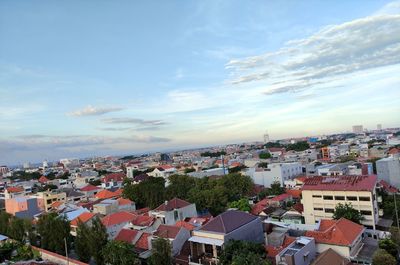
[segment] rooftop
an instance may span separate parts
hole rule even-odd
[[[227,234],[238,228],[251,222],[259,218],[255,216],[242,211],[234,210],[228,210],[211,220],[200,229],[200,231],[211,232],[215,232],[220,233]]]
[[[303,185],[302,190],[329,190],[352,191],[372,191],[374,188],[377,181],[376,175],[360,175],[358,176],[317,176],[307,179]]]
[[[162,204],[154,210],[157,211],[170,211],[175,209],[179,209],[187,206],[191,204],[190,203],[186,201],[176,198],[174,198]]]

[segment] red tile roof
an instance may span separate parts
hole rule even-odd
[[[58,208],[63,204],[65,203],[61,201],[56,201],[52,203],[51,206],[53,208]]]
[[[267,256],[270,258],[275,258],[281,251],[287,247],[293,242],[297,239],[296,238],[288,236],[285,236],[284,240],[282,244],[282,246],[276,247],[275,247],[271,245],[267,245],[265,248],[267,252]]]
[[[269,206],[269,200],[266,198],[262,200],[255,204],[252,208],[251,213],[254,215],[259,215],[263,210]]]
[[[379,184],[386,192],[391,193],[398,193],[399,191],[400,190],[395,187],[390,185],[390,184],[383,180],[381,180],[380,179]]]
[[[125,205],[129,205],[132,204],[132,201],[128,200],[130,199],[119,198],[117,199],[119,206]]]
[[[307,179],[303,185],[302,190],[320,190],[353,191],[369,191],[373,190],[377,181],[376,175],[361,175],[359,176],[317,176]]]
[[[278,195],[274,197],[271,199],[269,200],[274,201],[279,201],[277,202],[283,201],[289,199],[291,199],[291,195],[284,193],[279,195]]]
[[[178,221],[175,225],[175,226],[180,227],[182,227],[190,231],[194,230],[196,227],[194,225],[184,221]]]
[[[162,165],[156,168],[164,170],[172,169],[175,168],[173,166],[169,165]]]
[[[80,189],[80,191],[86,192],[91,191],[97,190],[101,189],[93,185],[89,184],[88,185]]]
[[[124,173],[110,173],[112,174],[108,174],[104,176],[101,180],[101,181],[105,183],[108,182],[112,182],[116,181],[119,182],[124,181],[122,180],[126,177]]]
[[[121,241],[131,244],[139,233],[139,231],[137,230],[126,229],[122,229],[118,234],[114,240]]]
[[[96,214],[88,212],[85,212],[83,213],[71,221],[70,224],[72,226],[78,226],[79,221],[83,223],[85,223],[89,221],[91,219],[96,216]]]
[[[170,211],[175,209],[179,209],[187,206],[191,204],[190,203],[186,201],[177,198],[173,198],[175,199],[172,199],[166,203],[162,204],[154,210],[157,211]]]
[[[8,193],[14,193],[23,192],[24,190],[24,188],[22,187],[9,187],[6,189]]]
[[[301,198],[301,192],[303,191],[299,190],[289,189],[291,190],[286,190],[286,193],[289,194],[294,198]]]
[[[141,215],[135,215],[134,219],[131,222],[132,224],[136,226],[140,226],[145,227],[150,226],[154,223],[155,219],[155,218],[151,216]]]
[[[135,217],[135,215],[131,213],[124,211],[120,211],[122,212],[113,213],[106,216],[102,219],[102,222],[106,227],[111,226],[118,224],[131,222]]]
[[[165,225],[161,224],[163,225],[160,225],[154,234],[156,236],[168,239],[175,239],[179,232],[182,228],[177,226]]]
[[[389,154],[396,154],[400,153],[400,149],[399,149],[395,147],[395,148],[390,149],[388,153]]]
[[[118,189],[113,192],[118,196],[122,196],[123,194],[123,189],[121,188]]]
[[[96,194],[95,197],[99,199],[108,199],[116,197],[119,197],[117,196],[119,195],[114,192],[112,192],[108,190],[102,190]]]
[[[143,233],[136,243],[135,242],[135,247],[141,249],[145,250],[149,250],[149,242],[148,238],[152,235],[148,233]]]
[[[318,231],[306,231],[305,236],[312,237],[316,240],[316,243],[332,244],[333,245],[349,246],[362,234],[365,228],[361,225],[355,223],[344,218],[337,220],[321,220],[320,226]]]
[[[292,208],[298,212],[301,213],[303,213],[304,209],[303,204],[299,203],[297,203],[293,205]]]
[[[44,176],[41,176],[38,180],[39,182],[43,184],[49,181],[49,179]]]

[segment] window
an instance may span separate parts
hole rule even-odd
[[[372,212],[370,211],[362,210],[359,212],[363,215],[367,215],[371,216],[372,214]]]
[[[324,195],[323,198],[325,200],[333,200],[333,196],[328,195],[330,196]]]
[[[345,197],[343,196],[335,196],[335,200],[345,200]]]
[[[323,211],[323,208],[314,208],[314,211]]]
[[[313,198],[321,198],[323,196],[319,195],[312,195]]]
[[[357,201],[357,197],[355,196],[347,196],[347,198],[346,196],[347,200],[352,201]]]
[[[178,220],[178,212],[176,209],[174,212],[174,219],[177,220]]]
[[[325,211],[327,213],[334,213],[334,209],[326,208]]]
[[[359,201],[370,201],[370,197],[359,197]]]

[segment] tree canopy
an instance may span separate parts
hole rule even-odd
[[[396,265],[397,263],[396,259],[385,250],[383,249],[379,249],[373,254],[372,263],[374,265],[383,265],[381,264],[388,265]]]
[[[249,212],[251,209],[251,207],[249,203],[249,200],[245,198],[243,198],[237,201],[230,202],[228,205],[229,208],[237,208],[238,210],[245,211]]]
[[[153,249],[152,250],[152,255],[149,260],[149,264],[152,265],[172,265],[173,263],[172,257],[171,254],[171,245],[169,241],[163,238],[157,238],[152,244]]]
[[[55,213],[49,213],[41,216],[37,224],[37,230],[40,236],[41,247],[48,250],[55,252],[62,255],[65,255],[65,240],[67,241],[67,245],[70,246],[70,225],[68,221],[63,216],[59,216]]]
[[[265,249],[263,245],[251,242],[231,240],[225,246],[220,256],[220,264],[223,265],[268,265],[271,263],[266,260],[266,253]]]
[[[310,148],[310,146],[307,141],[300,141],[298,142],[293,144],[289,144],[286,149],[288,150],[299,151],[297,152],[301,151],[304,151]]]
[[[108,242],[106,246],[103,248],[102,253],[104,257],[104,260],[105,264],[120,265],[136,265],[140,264],[140,262],[137,255],[134,251],[133,246],[130,244],[125,242],[112,240]]]
[[[263,152],[259,154],[259,158],[262,159],[268,159],[272,157],[273,156],[269,153],[267,152]]]
[[[335,208],[333,216],[334,217],[332,218],[337,220],[341,218],[345,218],[356,223],[360,224],[363,219],[363,217],[359,211],[352,207],[351,203],[347,203],[343,204],[339,203]]]
[[[153,177],[141,182],[138,184],[132,184],[128,183],[124,186],[123,195],[126,198],[130,199],[131,201],[135,201],[136,205],[140,207],[146,207],[155,208],[161,204],[165,199],[165,182],[164,178],[157,177]]]

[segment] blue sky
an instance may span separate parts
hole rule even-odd
[[[94,155],[121,154],[260,140],[267,129],[272,139],[348,131],[356,123],[372,129],[380,122],[385,127],[400,126],[400,2],[380,1],[100,1],[3,1],[0,5],[0,163],[15,163]]]

